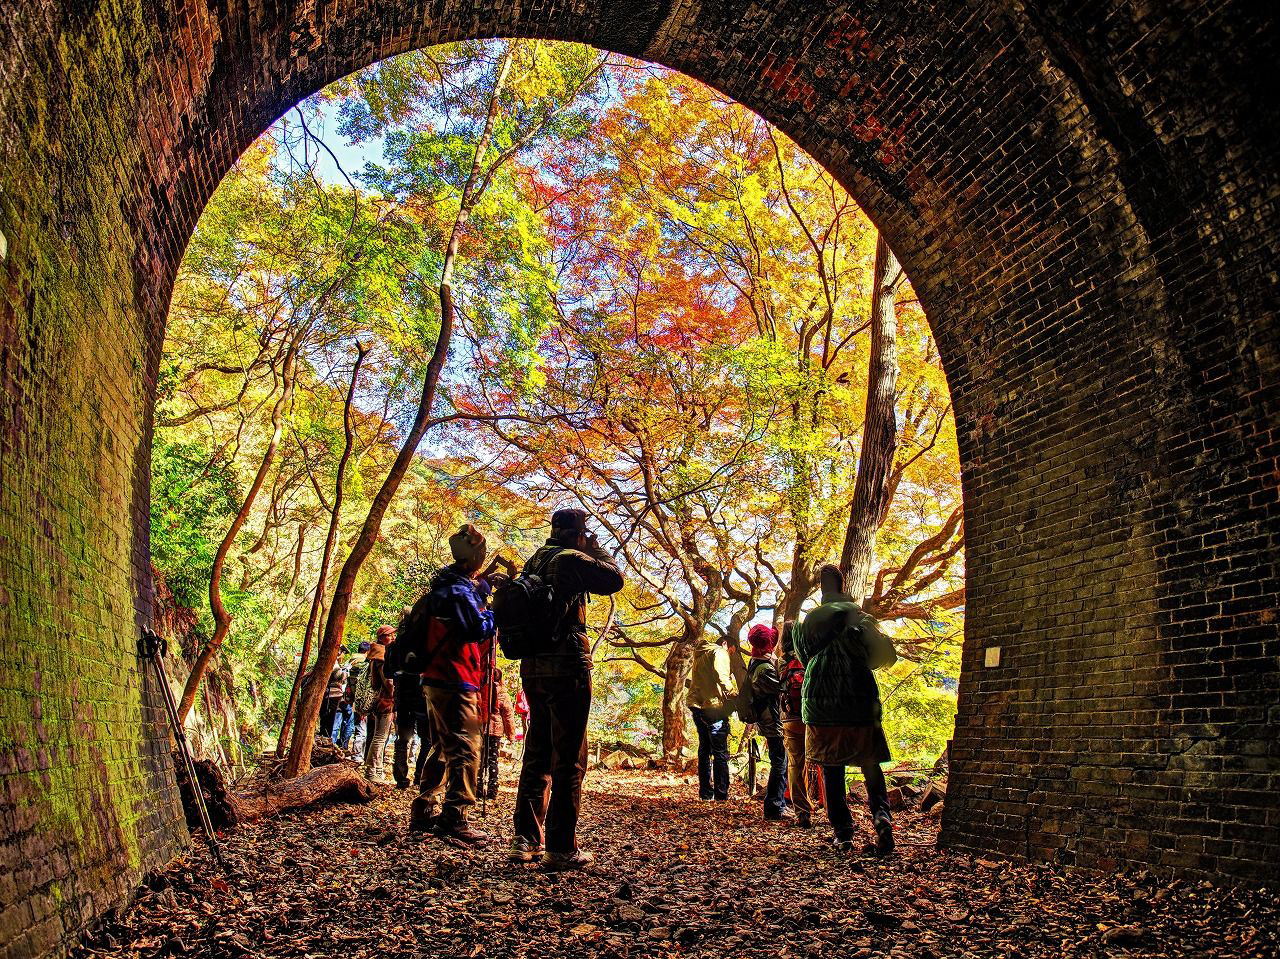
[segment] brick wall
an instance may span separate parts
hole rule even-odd
[[[19,4],[18,17],[0,16],[0,227],[5,255],[0,264],[0,375],[4,387],[0,421],[0,956],[24,956],[54,953],[93,918],[130,897],[142,874],[170,859],[185,843],[152,678],[144,674],[134,652],[139,625],[147,615],[147,421],[158,336],[153,303],[139,293],[137,228],[124,214],[137,205],[134,171],[143,147],[125,107],[134,95],[140,22],[112,4],[79,19],[62,19],[52,5]]]
[[[415,46],[468,35],[521,34],[580,40],[665,63],[717,86],[778,123],[838,175],[886,233],[923,298],[948,368],[962,448],[969,573],[968,629],[945,842],[1108,869],[1116,861],[1246,882],[1274,869],[1280,844],[1278,555],[1280,551],[1280,347],[1276,330],[1278,111],[1256,86],[1280,54],[1271,18],[1245,0],[1178,0],[1155,7],[1105,0],[961,3],[648,2],[476,3],[471,0],[333,0],[323,3],[14,0],[0,22],[0,360],[5,386],[0,449],[0,955],[40,955],[55,949],[183,843],[154,702],[132,648],[138,625],[150,616],[146,512],[151,391],[173,274],[204,202],[236,155],[295,99],[360,66]]]

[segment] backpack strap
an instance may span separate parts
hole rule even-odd
[[[527,568],[521,572],[537,576],[545,580],[552,562],[568,548],[566,547],[559,546],[549,549],[539,562],[536,569]],[[568,597],[555,596],[556,604],[562,604],[563,608],[558,610],[555,619],[555,624],[552,629],[552,640],[559,640],[559,634],[563,621],[581,593],[575,593]]]
[[[528,565],[522,570],[522,574],[536,575],[540,577],[544,576],[551,563],[566,548],[557,546],[549,550],[538,563],[536,568],[532,568]]]

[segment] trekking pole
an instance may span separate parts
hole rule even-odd
[[[485,709],[482,716],[482,729],[481,774],[478,778],[483,786],[483,777],[489,774],[489,767],[490,737],[488,732],[494,701],[493,665],[495,638],[490,639],[486,656],[485,679]],[[483,788],[481,798],[481,819],[487,818],[487,798],[488,788]]]
[[[213,858],[224,874],[227,870],[204,799],[193,758],[183,725],[179,720],[177,707],[163,661],[163,656],[167,651],[167,641],[152,629],[146,626],[139,641],[139,650],[143,657],[151,660],[157,673],[162,696],[172,731],[182,759],[206,840]]]

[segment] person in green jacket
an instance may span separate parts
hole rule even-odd
[[[730,732],[729,718],[738,700],[738,685],[735,680],[726,638],[721,644],[704,640],[695,654],[689,687],[688,702],[698,737],[699,797],[705,801],[724,801],[728,799],[729,785],[728,745]]]
[[[877,841],[868,851],[884,856],[895,848],[885,779],[880,764],[891,759],[881,724],[881,703],[860,627],[875,629],[875,621],[844,591],[844,578],[838,566],[825,565],[820,572],[821,605],[809,613],[793,632],[794,652],[805,668],[801,697],[803,721],[806,725],[806,759],[822,767],[827,810],[834,833],[834,844],[841,850],[853,849],[853,822],[846,798],[845,767],[859,766],[864,778]]]

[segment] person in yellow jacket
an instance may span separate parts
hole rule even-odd
[[[726,640],[720,644],[705,640],[695,654],[689,686],[688,701],[698,738],[699,797],[705,801],[724,801],[728,799],[729,783],[728,747],[730,731],[729,718],[737,703],[738,689]]]

